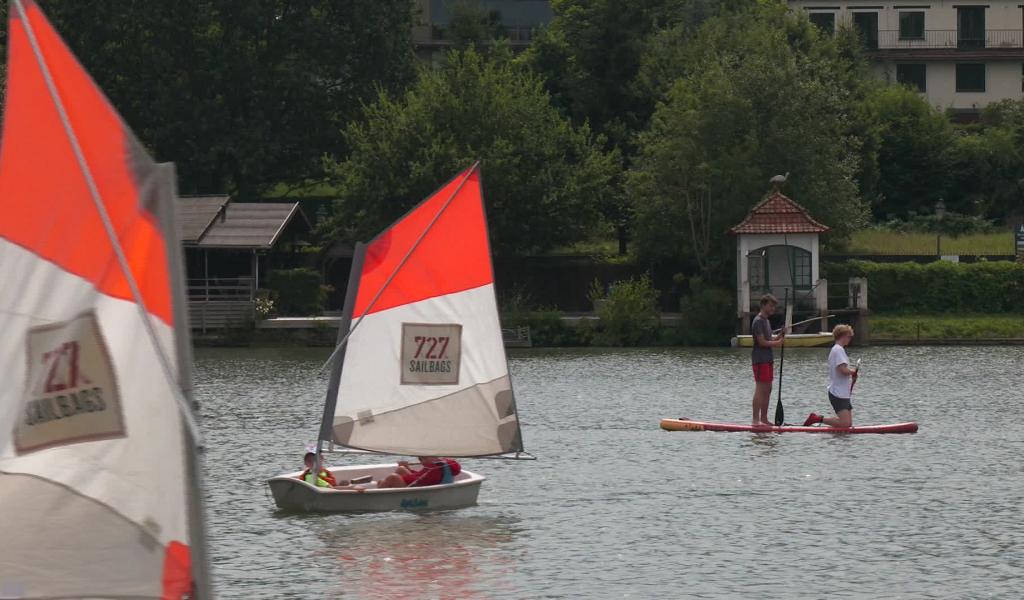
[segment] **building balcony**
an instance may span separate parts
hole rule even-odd
[[[924,30],[920,35],[910,36],[898,30],[878,30],[877,36],[865,35],[864,40],[868,54],[875,58],[932,60],[1017,60],[1024,57],[1024,33],[1021,29],[1009,30],[1000,30],[990,29],[982,33],[970,34],[954,30]]]

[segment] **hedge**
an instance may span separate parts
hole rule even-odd
[[[962,263],[940,261],[924,264],[910,262],[884,263],[853,260],[843,263],[826,265],[825,274],[831,285],[842,285],[851,277],[867,277],[869,308],[873,311],[907,313],[1024,313],[1024,264],[1005,261]]]
[[[271,270],[266,276],[266,286],[273,291],[276,307],[279,314],[283,316],[308,316],[320,314],[326,298],[326,294],[320,273],[315,270],[307,268],[298,268],[286,270]]]

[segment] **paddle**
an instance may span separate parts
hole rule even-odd
[[[779,328],[772,331],[773,334],[776,334],[786,329],[790,329],[791,330],[796,327],[803,324],[808,323],[819,320],[835,317],[835,315],[828,315],[826,316],[821,316],[815,317],[808,319],[789,325],[785,325]]]
[[[777,403],[774,418],[774,422],[776,426],[781,427],[784,423],[784,408],[781,400],[782,388],[782,381],[784,362],[785,343],[781,344],[780,358],[779,379]],[[787,287],[785,297],[786,307],[785,324],[791,323],[792,313],[792,306],[788,303],[789,290]],[[784,329],[789,326],[784,324]]]
[[[854,369],[859,378],[859,372],[861,361],[862,359],[858,358]],[[851,382],[850,391],[850,397],[852,400],[852,393],[857,380],[855,379]]]

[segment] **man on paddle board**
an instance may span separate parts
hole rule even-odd
[[[777,299],[771,294],[764,294],[760,300],[760,310],[752,322],[751,331],[753,341],[752,362],[755,383],[755,387],[752,404],[752,426],[773,426],[767,415],[774,377],[773,362],[773,348],[783,344],[785,334],[783,330],[777,335],[773,336],[769,318],[775,311],[778,304]]]
[[[852,387],[857,378],[857,370],[851,367],[845,348],[853,339],[854,331],[850,325],[841,324],[834,327],[833,334],[835,344],[829,354],[828,363],[830,381],[827,390],[829,400],[837,416],[833,417],[825,417],[812,412],[804,422],[805,426],[821,423],[838,428],[847,428],[852,427],[852,406],[851,401]]]

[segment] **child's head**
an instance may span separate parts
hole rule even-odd
[[[838,343],[846,337],[848,342],[854,336],[854,330],[850,325],[840,324],[835,326],[832,333],[835,341]]]
[[[767,309],[769,312],[773,312],[778,304],[776,297],[769,293],[763,295],[760,299],[760,304],[761,310],[765,310],[767,306]]]

